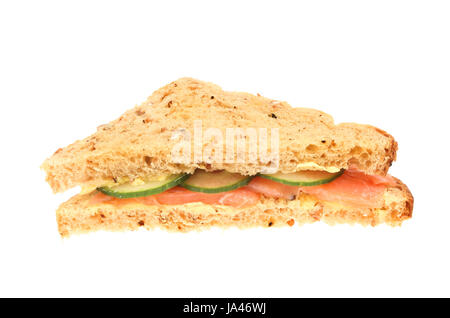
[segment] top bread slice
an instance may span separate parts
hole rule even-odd
[[[349,123],[335,125],[331,116],[318,110],[291,107],[288,103],[246,93],[223,91],[218,85],[189,78],[182,78],[157,90],[141,105],[127,111],[119,118],[107,124],[98,127],[97,132],[64,148],[58,150],[42,164],[47,176],[47,180],[54,192],[60,192],[78,185],[99,185],[103,182],[119,178],[132,178],[171,173],[192,172],[197,168],[209,170],[225,170],[246,175],[254,175],[270,165],[270,162],[244,163],[207,162],[203,161],[186,164],[175,163],[172,159],[171,152],[178,140],[173,138],[173,133],[181,128],[189,131],[194,137],[194,120],[201,120],[203,129],[214,127],[223,131],[227,128],[237,127],[244,128],[279,128],[279,171],[286,173],[298,171],[302,165],[314,163],[322,167],[347,168],[351,165],[369,174],[385,175],[396,156],[397,144],[390,134],[372,126]]]

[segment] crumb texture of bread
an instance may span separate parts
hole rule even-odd
[[[289,201],[262,197],[260,202],[253,206],[245,208],[235,208],[218,205],[208,205],[201,203],[191,203],[183,205],[154,205],[132,204],[120,206],[105,204],[90,205],[89,200],[92,194],[77,195],[61,205],[57,211],[57,217],[58,229],[62,237],[94,231],[121,231],[158,228],[170,231],[183,232],[194,230],[204,230],[213,226],[246,228],[253,227],[271,227],[299,225],[321,221],[331,224],[343,223],[368,225],[375,226],[383,223],[395,226],[412,217],[413,199],[409,189],[397,179],[397,186],[385,190],[383,204],[376,208],[360,208],[332,203],[322,202],[309,195],[303,194],[296,200]]]
[[[172,161],[171,152],[178,140],[172,138],[174,132],[184,128],[194,136],[194,120],[201,120],[203,129],[218,128],[225,134],[226,128],[279,128],[279,171],[286,173],[300,170],[299,165],[312,162],[324,167],[348,168],[352,164],[368,174],[385,175],[396,156],[397,144],[391,135],[373,126],[346,123],[335,125],[331,116],[318,110],[292,107],[288,103],[246,93],[224,91],[217,85],[189,78],[182,78],[157,90],[141,105],[127,111],[119,118],[107,124],[98,127],[97,132],[64,148],[59,149],[43,163],[42,167],[47,175],[46,179],[55,192],[61,192],[78,185],[89,184],[99,184],[105,180],[127,177],[132,178],[163,173],[167,174],[184,172],[191,173],[197,168],[209,170],[225,170],[246,175],[254,175],[270,165],[270,162],[221,163],[202,161],[190,164],[181,164]],[[203,150],[211,144],[211,141],[203,140]]]

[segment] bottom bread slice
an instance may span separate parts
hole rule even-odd
[[[343,223],[370,225],[374,226],[383,223],[396,226],[412,216],[413,198],[409,190],[401,181],[397,180],[397,185],[386,189],[383,195],[384,202],[377,208],[365,208],[317,200],[315,197],[302,193],[297,199],[290,201],[283,199],[268,198],[261,196],[260,202],[250,207],[241,208],[219,205],[211,205],[200,203],[191,203],[180,205],[158,205],[130,204],[117,206],[104,203],[91,204],[90,199],[94,193],[76,195],[60,206],[56,212],[59,233],[64,237],[74,234],[100,230],[115,231],[160,228],[172,231],[202,230],[212,226],[229,227],[233,226],[241,228],[254,227],[268,227],[310,223],[318,221],[323,221],[330,224]]]

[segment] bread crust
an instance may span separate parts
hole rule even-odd
[[[391,216],[391,219],[407,219],[412,217],[412,213],[414,205],[414,198],[408,187],[400,180],[394,177],[396,181],[396,186],[403,194],[404,198],[403,202],[404,206],[396,212],[401,214],[395,214]]]
[[[93,135],[58,150],[43,163],[42,167],[46,173],[46,179],[54,192],[61,192],[78,185],[97,184],[116,178],[128,177],[132,178],[155,174],[168,173],[192,172],[197,168],[209,170],[226,170],[252,176],[268,167],[271,163],[214,163],[202,161],[190,164],[182,164],[174,163],[171,158],[171,150],[177,141],[171,139],[173,132],[181,128],[188,130],[193,136],[193,120],[202,120],[203,129],[211,127],[219,128],[225,135],[225,129],[233,127],[252,128],[279,128],[280,142],[279,171],[287,173],[300,170],[299,165],[312,162],[324,167],[347,168],[352,165],[369,174],[385,175],[396,156],[397,144],[391,135],[375,127],[350,123],[335,125],[332,117],[318,110],[302,108],[293,108],[286,103],[246,93],[226,92],[216,85],[189,78],[182,78],[163,87],[153,93],[143,104],[128,111],[119,118],[105,125],[100,126]]]
[[[208,229],[212,226],[245,228],[254,227],[291,226],[295,223],[299,225],[321,221],[331,224],[344,223],[368,225],[375,226],[383,223],[395,226],[412,217],[413,199],[408,187],[396,178],[397,184],[385,190],[383,203],[378,208],[363,208],[320,201],[309,195],[303,194],[297,199],[292,201],[262,197],[260,202],[254,206],[243,208],[235,208],[218,205],[209,205],[198,203],[168,206],[161,205],[153,206],[138,204],[133,204],[116,207],[108,204],[99,204],[93,205],[88,202],[93,194],[76,195],[60,206],[56,213],[57,217],[58,229],[62,237],[101,230],[110,231],[118,231],[161,228],[170,231],[183,232]]]

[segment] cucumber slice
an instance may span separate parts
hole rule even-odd
[[[147,196],[157,194],[165,191],[169,189],[178,185],[185,180],[191,175],[188,174],[176,174],[170,176],[164,180],[160,181],[149,181],[139,185],[134,185],[130,183],[126,183],[121,185],[110,187],[103,187],[97,188],[97,190],[107,195],[119,198],[131,198]]]
[[[269,174],[261,174],[258,176],[268,179],[288,185],[297,186],[314,186],[328,183],[332,181],[341,176],[344,171],[344,169],[336,173],[331,173],[324,171],[301,171],[293,173],[285,174],[281,173]]]
[[[207,172],[203,170],[196,170],[194,174],[190,178],[183,182],[180,186],[192,191],[196,192],[209,193],[217,193],[229,191],[239,188],[248,184],[253,177],[248,176],[244,176],[236,173],[230,173],[226,171],[211,172]]]

